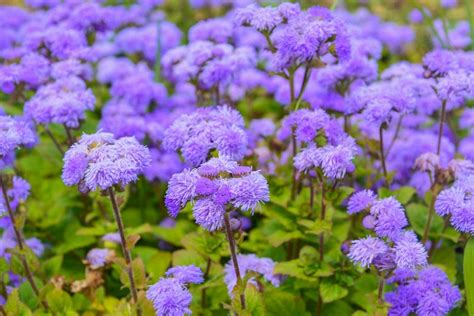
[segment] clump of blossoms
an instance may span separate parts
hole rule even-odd
[[[396,270],[394,274],[388,281],[388,283],[397,287],[393,291],[385,294],[385,299],[391,306],[388,315],[392,316],[401,315],[408,315],[414,313],[418,315],[447,315],[457,304],[461,299],[461,294],[457,286],[453,286],[444,272],[439,268],[432,266],[427,266],[417,271],[402,269]]]
[[[450,162],[448,167],[455,180],[449,188],[447,188],[440,192],[436,199],[434,207],[437,214],[443,217],[448,217],[451,224],[455,229],[463,233],[474,235],[474,202],[472,198],[474,191],[474,162],[467,160],[454,160]]]
[[[240,166],[237,162],[224,158],[211,158],[209,161],[192,170],[186,169],[182,172],[171,176],[165,200],[170,216],[176,217],[181,209],[190,201],[193,206],[193,214],[197,224],[210,231],[214,231],[224,226],[224,216],[228,210],[234,208],[252,212],[263,202],[269,201],[269,191],[266,179],[257,171],[252,171],[252,167]]]
[[[74,185],[78,185],[81,192],[87,192],[99,189],[107,192],[111,201],[115,219],[119,231],[122,250],[126,265],[126,270],[128,277],[132,299],[134,304],[138,304],[138,297],[132,265],[132,260],[130,251],[125,234],[125,231],[120,212],[115,195],[114,186],[124,187],[131,182],[136,181],[139,175],[149,166],[151,158],[149,150],[138,142],[134,137],[126,137],[116,140],[111,133],[98,132],[90,135],[86,134],[66,152],[64,159],[64,164],[62,178],[65,184],[69,186]],[[137,314],[141,316],[141,308],[137,306]]]
[[[342,179],[346,174],[354,171],[355,167],[352,161],[358,150],[354,140],[341,129],[338,122],[330,118],[328,114],[321,109],[309,110],[303,109],[294,112],[282,121],[282,127],[279,132],[279,139],[286,139],[293,128],[294,129],[295,139],[304,146],[298,154],[294,158],[294,166],[301,172],[306,172],[319,167],[326,178],[333,179]]]
[[[354,194],[348,201],[348,214],[355,214],[369,210],[362,223],[366,229],[373,230],[376,236],[369,236],[352,242],[348,252],[349,259],[364,268],[375,267],[380,280],[378,295],[379,302],[383,303],[383,293],[385,281],[398,286],[394,291],[386,294],[385,299],[392,304],[388,315],[407,315],[412,312],[422,315],[444,315],[457,304],[460,298],[459,290],[451,285],[444,272],[436,268],[428,266],[428,256],[425,247],[419,242],[415,233],[404,229],[408,224],[402,205],[392,197],[381,199],[377,199],[376,195],[370,190],[364,190]]]
[[[236,256],[242,278],[245,278],[246,273],[255,273],[261,276],[275,287],[279,287],[283,279],[282,275],[273,273],[275,262],[269,258],[260,258],[253,254],[248,254],[246,255],[240,254]],[[225,273],[224,280],[227,286],[229,295],[234,297],[234,289],[237,283],[237,279],[234,272],[233,262],[229,261],[226,265],[224,271]],[[248,282],[258,287],[260,287],[258,282],[255,277],[251,277]]]
[[[91,135],[85,134],[65,153],[62,179],[67,186],[78,185],[80,190],[84,192],[92,191],[98,188],[105,190],[110,189],[113,185],[118,185],[123,187],[129,183],[137,180],[138,176],[150,163],[150,154],[147,148],[137,142],[134,137],[124,137],[117,140],[109,133],[99,132]]]
[[[193,265],[188,266],[177,266],[169,269],[166,273],[166,277],[161,279],[147,290],[146,296],[153,304],[154,309],[157,316],[176,315],[189,315],[193,312],[189,309],[192,300],[192,296],[186,286],[192,284],[201,284],[204,280],[202,271],[197,267]]]
[[[204,162],[208,159],[210,152],[214,149],[221,155],[233,160],[237,161],[243,158],[247,151],[247,135],[244,129],[244,120],[239,112],[227,106],[217,106],[198,109],[190,114],[185,114],[176,119],[172,125],[166,130],[163,140],[163,147],[169,150],[180,150],[185,161],[192,166],[197,166]]]
[[[163,56],[161,64],[163,69],[163,73],[165,77],[174,83],[190,82],[194,85],[198,94],[198,104],[203,103],[201,102],[202,96],[198,92],[206,92],[211,93],[211,98],[216,103],[220,103],[221,98],[227,93],[228,85],[232,83],[239,73],[246,69],[253,68],[256,63],[256,55],[254,49],[250,47],[234,47],[228,44],[217,44],[206,41],[198,41],[190,43],[186,46],[181,46],[170,50]]]
[[[21,117],[13,117],[0,114],[0,169],[2,169],[13,162],[15,150],[21,146],[28,147],[34,146],[37,142],[37,137],[35,132],[30,123],[25,119]]]
[[[42,86],[33,97],[29,101],[25,103],[25,110],[26,115],[34,120],[38,124],[48,125],[52,123],[61,124],[69,128],[75,128],[79,127],[80,121],[85,119],[85,111],[94,109],[95,98],[91,90],[87,88],[83,80],[75,77],[61,79],[50,84]]]

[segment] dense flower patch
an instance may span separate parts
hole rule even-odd
[[[0,315],[408,315],[474,315],[474,106],[474,4],[452,0],[389,4],[371,3],[325,3],[237,0],[146,0],[128,1],[28,0],[21,6],[0,6]]]

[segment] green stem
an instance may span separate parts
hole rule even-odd
[[[383,133],[384,125],[382,124],[379,129],[379,147],[380,155],[385,183],[386,187],[389,188],[388,175],[387,169],[386,167],[386,163],[384,149]]]
[[[24,253],[25,247],[25,243],[23,237],[19,228],[17,227],[13,210],[11,206],[7,192],[6,183],[3,175],[0,175],[0,184],[3,195],[4,202],[11,221],[20,252],[19,256],[26,274],[27,279],[30,284],[32,289],[35,294],[40,300],[45,309],[49,309],[47,302],[40,298],[40,294],[32,273],[31,269],[26,258]]]
[[[441,114],[440,120],[438,137],[437,150],[437,155],[440,155],[441,147],[441,141],[442,141],[444,125],[446,117],[446,101],[445,99],[442,103]]]
[[[246,306],[245,295],[244,293],[245,289],[245,285],[243,284],[238,263],[236,251],[236,246],[235,241],[231,227],[230,222],[229,215],[227,211],[224,215],[224,223],[226,235],[229,243],[229,246],[234,269],[237,281],[237,284],[243,286],[243,290],[241,294],[240,295],[240,300],[242,309],[245,310]]]
[[[129,280],[133,303],[137,305],[137,314],[140,316],[141,314],[141,309],[138,305],[138,297],[133,271],[131,255],[130,251],[127,245],[127,239],[126,241],[125,231],[121,215],[116,200],[113,188],[109,188],[108,191],[109,195],[112,205],[114,213],[115,220],[117,225],[121,241],[121,246],[123,254],[127,267],[127,272]]]

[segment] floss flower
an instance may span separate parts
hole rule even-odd
[[[240,166],[234,161],[229,160],[225,158],[212,158],[207,162],[203,164],[198,168],[191,170],[187,169],[180,173],[173,175],[170,179],[166,195],[165,202],[170,216],[176,217],[180,210],[189,202],[193,202],[193,214],[197,224],[210,231],[214,231],[223,227],[224,215],[228,206],[238,208],[244,211],[249,211],[253,212],[261,203],[269,200],[269,191],[266,179],[261,175],[259,171],[252,171],[250,167]]]
[[[264,279],[275,287],[279,287],[282,281],[283,276],[279,274],[275,274],[273,271],[275,266],[275,262],[269,258],[260,258],[253,254],[244,255],[240,253],[237,257],[238,264],[242,278],[244,278],[247,273],[253,272],[263,276]],[[226,264],[224,271],[225,275],[224,277],[224,281],[227,285],[228,291],[230,296],[233,296],[232,292],[237,282],[234,269],[232,260]],[[249,282],[256,285],[257,284],[255,278],[251,278]]]
[[[124,137],[116,140],[113,135],[108,133],[99,132],[91,135],[84,134],[79,141],[72,146],[65,154],[62,178],[65,184],[69,186],[78,185],[81,191],[95,190],[97,187],[104,191],[114,185],[119,185],[124,186],[131,182],[136,181],[138,176],[149,166],[151,160],[149,150],[145,147],[137,142],[134,137]]]
[[[146,293],[146,296],[153,304],[154,309],[157,316],[178,315],[191,315],[190,305],[192,300],[191,294],[185,286],[189,284],[198,284],[203,282],[203,273],[199,268],[192,266],[179,266],[169,269],[166,274],[167,278],[162,278],[148,289]]]

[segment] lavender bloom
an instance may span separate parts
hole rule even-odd
[[[222,156],[226,156],[232,160],[241,160],[247,151],[247,136],[244,130],[244,124],[243,119],[240,113],[226,106],[219,106],[214,108],[206,108],[188,115],[181,115],[165,132],[163,142],[164,148],[168,150],[176,150],[180,149],[185,161],[194,166],[201,164],[207,159],[210,150],[215,148]]]
[[[373,191],[369,190],[364,190],[353,194],[350,198],[348,202],[348,214],[355,214],[367,209],[376,201],[376,197]]]
[[[245,278],[245,275],[250,272],[253,272],[263,276],[265,280],[269,282],[274,286],[279,287],[282,281],[282,275],[277,274],[273,273],[274,268],[276,263],[269,258],[260,258],[253,254],[244,255],[242,254],[237,255],[237,259],[242,279]],[[234,288],[237,283],[235,272],[232,261],[229,261],[226,265],[224,271],[225,275],[224,280],[227,286],[229,295],[232,297]],[[248,281],[255,284],[255,280],[253,278]]]
[[[191,315],[191,310],[189,309],[192,299],[191,293],[182,283],[175,279],[162,278],[157,283],[153,285],[146,291],[146,298],[152,302],[157,316],[178,315]]]
[[[202,271],[198,268],[192,265],[188,266],[179,266],[169,269],[166,273],[167,278],[162,278],[148,289],[146,293],[146,298],[152,302],[157,316],[177,315],[191,315],[191,310],[189,309],[192,299],[191,292],[186,288],[186,284],[191,283],[201,283],[204,281]]]
[[[352,242],[348,256],[350,260],[361,265],[361,266],[366,268],[369,267],[377,256],[385,254],[389,249],[385,242],[381,239],[368,236],[368,237],[357,240]]]
[[[97,269],[103,267],[107,262],[107,258],[108,258],[110,254],[110,250],[106,249],[103,249],[95,248],[91,250],[88,253],[86,258],[89,264],[92,269]]]
[[[435,210],[440,216],[444,216],[449,215],[457,209],[462,208],[465,204],[465,195],[464,191],[458,188],[451,188],[441,191],[437,197],[435,204]]]
[[[13,117],[0,115],[0,159],[4,159],[8,155],[20,146],[31,147],[36,144],[37,140],[36,134],[30,123],[24,119],[20,117]]]
[[[427,265],[427,253],[425,247],[420,243],[418,241],[415,234],[409,230],[408,232],[404,232],[404,234],[396,240],[394,248],[395,258],[395,263],[398,268],[405,268],[414,269],[418,267]]]
[[[458,288],[451,285],[447,277],[443,271],[438,268],[432,266],[428,266],[416,273],[411,273],[407,274],[402,270],[395,270],[395,277],[391,280],[396,282],[398,286],[393,292],[386,293],[385,298],[391,305],[388,315],[392,316],[399,315],[407,315],[413,313],[420,315],[438,315],[440,316],[448,314],[450,310],[454,308],[461,298],[461,295]]]
[[[220,229],[223,225],[224,215],[228,204],[245,211],[249,211],[253,212],[263,202],[269,201],[269,191],[266,179],[257,171],[252,171],[250,167],[240,166],[235,162],[224,158],[212,158],[197,169],[189,170],[173,175],[169,182],[165,200],[170,216],[176,217],[180,210],[190,201],[194,203],[193,208],[193,214],[197,223],[204,228],[210,231]]]
[[[423,172],[428,172],[432,175],[434,175],[436,170],[440,169],[440,160],[439,156],[433,153],[424,153],[417,158],[415,162],[415,168]]]
[[[399,234],[403,227],[407,226],[408,222],[402,205],[393,197],[389,197],[381,200],[379,200],[373,203],[370,209],[370,214],[376,218],[376,222],[374,230],[379,237],[388,237],[393,239]]]
[[[40,124],[48,124],[52,123],[63,124],[71,128],[77,128],[79,125],[79,121],[85,119],[85,110],[91,110],[94,108],[95,98],[91,90],[87,89],[85,83],[80,79],[76,77],[69,77],[41,87],[37,92],[35,96],[26,103],[24,111],[28,117],[30,117]]]
[[[174,278],[183,284],[193,283],[194,284],[199,284],[204,282],[203,274],[200,268],[193,265],[187,266],[179,266],[171,268],[166,272],[166,276]]]
[[[457,6],[458,5],[458,1],[456,0],[440,0],[440,5],[444,8],[453,8]]]
[[[98,186],[101,190],[105,190],[114,185],[119,185],[124,186],[129,183],[137,180],[138,175],[143,173],[144,169],[149,166],[151,160],[149,150],[137,142],[135,138],[131,137],[126,137],[115,140],[113,135],[108,133],[99,132],[91,135],[84,134],[79,141],[72,146],[65,154],[62,178],[65,184],[69,186],[78,184],[82,191],[95,190]]]

